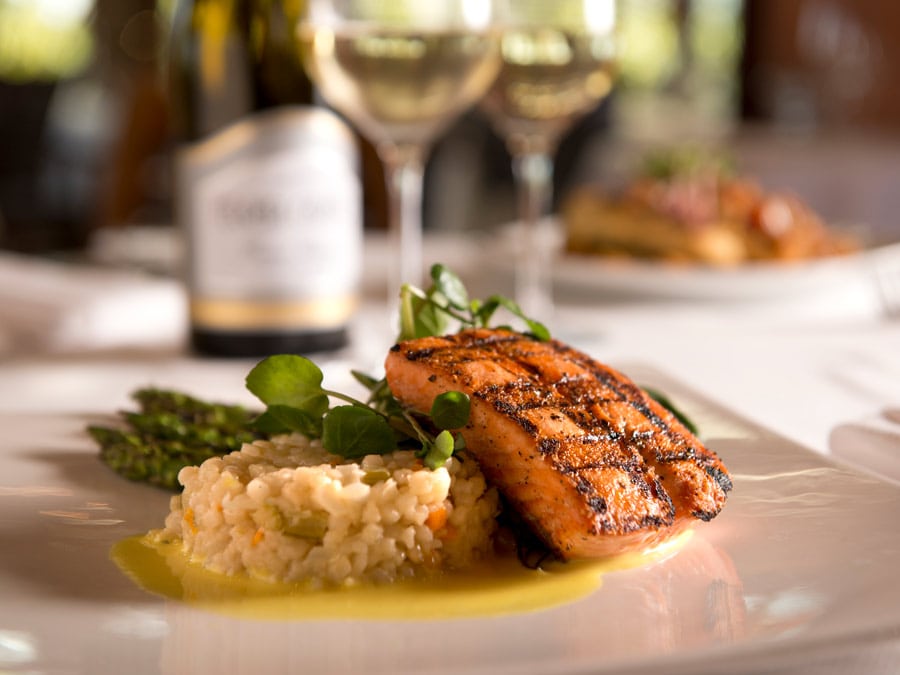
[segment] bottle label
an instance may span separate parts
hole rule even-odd
[[[188,243],[188,279],[194,323],[229,329],[244,328],[334,327],[346,323],[358,289],[362,260],[362,199],[356,142],[347,126],[325,109],[296,106],[261,112],[179,152],[176,174],[179,195],[177,209]]]

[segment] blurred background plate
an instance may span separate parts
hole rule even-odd
[[[870,248],[859,253],[795,262],[760,261],[727,268],[720,268],[682,262],[644,260],[635,258],[570,253],[563,250],[561,230],[551,218],[543,224],[542,241],[558,250],[551,274],[557,293],[565,293],[568,299],[589,296],[593,299],[667,299],[719,301],[730,300],[769,300],[855,291],[869,295],[874,288],[873,265],[875,259],[893,255],[900,256],[900,243]],[[513,275],[515,258],[507,252],[524,239],[520,224],[514,223],[502,228],[495,243],[491,260],[508,275]]]
[[[732,268],[716,268],[684,264],[610,258],[594,258],[584,255],[564,254],[554,269],[554,278],[559,285],[567,288],[611,291],[624,296],[633,295],[666,298],[724,300],[734,299],[757,300],[800,295],[817,295],[852,286],[867,286],[871,284],[867,252],[795,263],[757,262]]]

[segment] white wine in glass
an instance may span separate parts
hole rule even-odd
[[[614,0],[507,0],[496,9],[504,28],[501,39],[501,71],[481,105],[495,129],[503,138],[511,155],[518,196],[518,216],[524,230],[516,260],[516,299],[526,312],[539,318],[552,312],[549,250],[552,245],[541,224],[551,201],[553,160],[560,139],[579,119],[596,108],[612,89],[614,76],[616,8]]]
[[[304,58],[312,78],[324,100],[351,120],[373,143],[386,169],[390,226],[396,257],[391,288],[396,290],[402,282],[420,285],[423,269],[421,208],[423,166],[431,143],[455,118],[482,98],[499,70],[498,36],[494,26],[491,0],[382,0],[310,0],[306,16],[298,29],[304,49]]]

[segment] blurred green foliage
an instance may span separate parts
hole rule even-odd
[[[94,45],[88,19],[93,5],[92,0],[0,0],[0,79],[15,83],[51,81],[77,75],[85,69],[91,61]]]

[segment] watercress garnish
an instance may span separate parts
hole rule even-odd
[[[467,395],[458,391],[447,391],[436,397],[431,408],[430,415],[435,425],[440,429],[453,429],[463,427],[468,421],[470,410],[470,400]]]
[[[369,408],[352,405],[343,405],[331,408],[324,417],[323,423],[322,444],[329,451],[352,460],[370,454],[383,454],[396,450],[397,442],[394,432],[385,419]]]
[[[458,430],[467,425],[470,414],[470,399],[460,391],[447,391],[436,397],[428,414],[422,414],[402,405],[393,395],[386,381],[353,370],[353,377],[370,392],[366,401],[322,387],[323,373],[313,362],[303,356],[282,354],[268,357],[255,366],[246,378],[246,387],[266,405],[266,409],[254,422],[258,430],[269,434],[299,432],[311,438],[320,438],[326,451],[351,459],[370,454],[384,454],[400,447],[413,447],[426,466],[433,469],[443,465],[454,452],[466,446]],[[528,333],[540,340],[550,339],[550,333],[543,324],[526,316],[514,301],[497,294],[484,300],[470,299],[462,280],[445,265],[435,264],[430,271],[431,284],[425,291],[406,283],[400,291],[400,329],[397,341],[445,334],[453,321],[459,323],[458,329],[487,327],[501,307],[524,322]],[[341,402],[332,406],[332,399]]]
[[[454,319],[459,325],[459,329],[489,327],[494,316],[502,307],[525,324],[527,333],[542,341],[550,339],[550,332],[544,324],[527,316],[516,302],[504,296],[493,295],[483,300],[469,298],[467,290],[458,276],[443,264],[434,264],[430,271],[431,284],[428,289],[423,290],[409,284],[403,284],[400,294],[400,332],[398,340],[403,340],[443,334]]]
[[[269,434],[299,432],[311,438],[320,438],[325,450],[352,460],[368,454],[384,454],[401,447],[414,446],[429,469],[441,466],[455,450],[464,446],[461,436],[454,436],[449,430],[463,427],[468,421],[470,406],[469,397],[461,392],[450,391],[436,396],[430,416],[418,415],[401,405],[390,393],[385,381],[354,373],[358,380],[370,390],[368,401],[361,401],[349,395],[324,388],[322,371],[315,363],[300,355],[282,354],[268,357],[256,365],[246,377],[246,387],[268,407],[255,421],[256,428]],[[337,399],[342,404],[331,406],[331,399]]]

